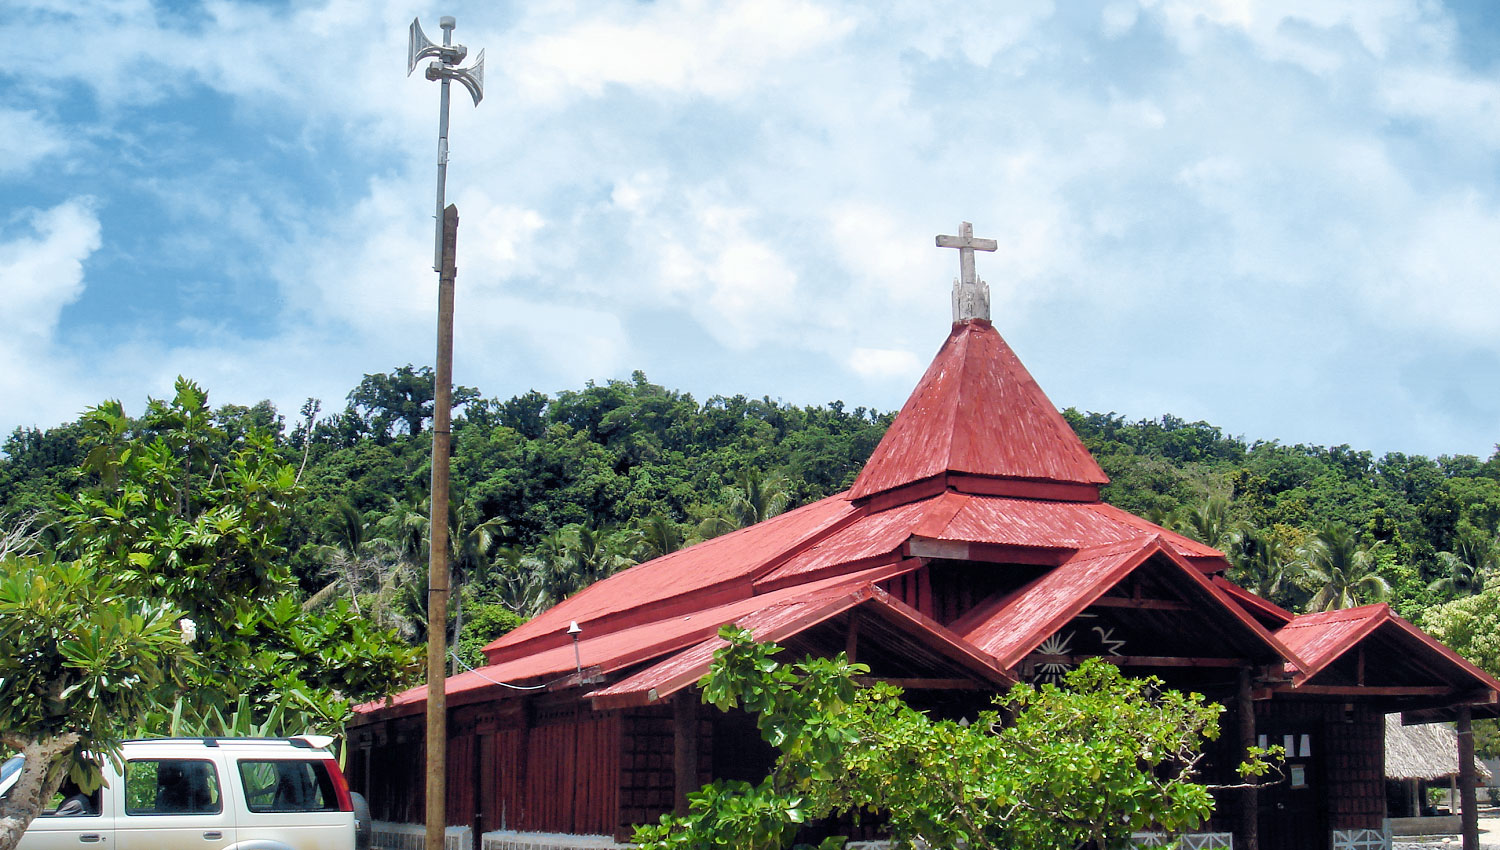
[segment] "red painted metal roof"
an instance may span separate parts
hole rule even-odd
[[[1219,622],[1226,631],[1251,644],[1261,646],[1268,656],[1295,659],[1294,655],[1254,619],[1222,596],[1202,573],[1178,555],[1158,537],[1080,550],[1072,559],[1044,575],[1011,596],[974,610],[953,625],[966,640],[994,656],[1003,667],[1011,668],[1045,640],[1142,565],[1154,559],[1169,566],[1180,588],[1207,610],[1218,609],[1225,615]]]
[[[777,642],[855,607],[874,612],[918,639],[981,680],[999,686],[1014,684],[1015,679],[991,659],[945,628],[916,612],[873,584],[867,582],[852,588],[846,586],[841,597],[829,594],[817,599],[801,599],[755,612],[733,622],[751,631],[758,642]],[[727,644],[716,636],[683,651],[612,685],[589,694],[597,709],[645,704],[665,697],[699,680],[707,672],[715,652]]]
[[[1098,546],[1160,537],[1165,545],[1183,558],[1211,560],[1215,571],[1228,566],[1218,551],[1103,503],[1060,502],[973,495],[949,491],[937,496],[860,517],[797,553],[756,582],[756,589],[779,587],[803,577],[820,575],[842,564],[866,566],[876,559],[899,559],[902,544],[914,536],[924,539],[1064,552],[1059,561],[1072,551]]]
[[[788,617],[815,606],[848,596],[855,588],[890,577],[895,572],[893,568],[869,570],[788,588],[764,595],[615,631],[590,635],[586,629],[579,642],[577,659],[570,639],[565,636],[563,645],[447,678],[446,692],[450,698],[475,691],[506,692],[497,682],[525,685],[544,683],[574,674],[579,666],[607,674],[654,659],[704,640],[724,624],[746,619]],[[373,702],[357,707],[361,713],[424,703],[426,696],[425,684],[394,696],[389,703]]]
[[[1273,623],[1272,628],[1277,629],[1293,620],[1296,615],[1246,589],[1239,587],[1222,576],[1216,575],[1210,579],[1213,586],[1243,609],[1264,622]]]
[[[1003,667],[1010,668],[1110,588],[1125,578],[1130,572],[1159,548],[1150,542],[1133,541],[1097,547],[1081,551],[1066,563],[1041,577],[1014,595],[991,606],[981,606],[953,625],[963,638],[996,658]]]
[[[616,630],[659,618],[675,611],[685,613],[752,596],[751,581],[760,573],[855,515],[858,510],[840,494],[631,568],[593,584],[483,648],[492,665],[569,642],[563,633],[572,620],[596,634],[601,630]]]
[[[1294,686],[1307,683],[1339,658],[1359,644],[1377,634],[1383,634],[1403,645],[1407,651],[1427,655],[1434,664],[1427,665],[1434,669],[1445,668],[1457,678],[1472,679],[1474,687],[1500,691],[1500,682],[1449,648],[1394,613],[1387,604],[1380,603],[1360,607],[1299,615],[1275,634],[1303,660],[1298,668],[1287,671],[1296,673]]]
[[[1320,671],[1379,627],[1390,613],[1389,605],[1381,604],[1301,615],[1296,617],[1276,632],[1278,638],[1302,660],[1302,664],[1288,669],[1304,680]]]
[[[1109,480],[998,332],[987,321],[977,320],[957,324],[857,479],[849,497],[861,499],[950,472],[979,476],[1098,486]]]

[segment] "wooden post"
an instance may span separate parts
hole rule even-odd
[[[1459,707],[1457,722],[1458,753],[1459,767],[1458,777],[1461,813],[1463,850],[1479,850],[1476,789],[1475,748],[1472,727],[1472,710],[1467,704]]]
[[[685,815],[688,811],[687,795],[701,787],[698,777],[699,750],[698,745],[698,694],[693,688],[685,688],[673,698],[674,720],[674,797],[676,814]]]
[[[1251,668],[1243,667],[1239,669],[1237,695],[1238,728],[1242,753],[1248,754],[1248,749],[1257,744],[1252,686]],[[1245,850],[1258,850],[1258,789],[1250,787],[1241,789],[1240,810],[1240,827],[1237,845]]]
[[[447,736],[445,682],[447,645],[446,632],[449,590],[448,537],[449,465],[451,433],[451,403],[455,262],[458,213],[455,205],[449,205],[443,212],[442,260],[438,293],[438,332],[433,415],[429,541],[426,745],[425,850],[443,850],[446,821],[446,770]]]

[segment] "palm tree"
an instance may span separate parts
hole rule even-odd
[[[419,631],[417,625],[404,615],[396,602],[403,584],[411,581],[414,572],[408,562],[388,539],[372,535],[373,525],[365,522],[356,509],[345,500],[336,505],[332,534],[333,542],[317,546],[314,551],[333,575],[326,585],[304,601],[303,607],[308,610],[318,609],[346,591],[354,611],[382,628],[392,628],[409,639]]]
[[[1349,527],[1336,523],[1330,523],[1319,530],[1303,547],[1300,558],[1304,575],[1318,588],[1308,606],[1310,611],[1327,611],[1359,605],[1362,597],[1377,601],[1387,598],[1391,591],[1389,584],[1378,573],[1380,556],[1383,552],[1383,543],[1378,542],[1370,546],[1360,545]]]
[[[1204,544],[1222,551],[1230,547],[1234,541],[1236,526],[1230,515],[1230,503],[1228,498],[1222,495],[1212,495],[1196,506],[1184,506],[1173,514],[1171,524],[1173,529]]]
[[[785,481],[778,477],[765,477],[757,469],[745,469],[736,476],[736,487],[729,488],[727,505],[716,507],[698,523],[697,531],[699,538],[708,539],[766,520],[783,512],[790,505],[791,497]]]
[[[1463,534],[1454,551],[1439,552],[1436,557],[1443,575],[1428,586],[1430,590],[1449,596],[1472,595],[1482,591],[1487,579],[1500,568],[1500,554],[1494,541],[1485,540],[1477,535]]]
[[[573,523],[544,538],[537,551],[530,596],[537,610],[548,607],[597,581],[634,564],[635,560],[621,551],[620,540],[606,529]]]
[[[791,497],[785,481],[778,477],[764,477],[757,469],[745,469],[737,478],[738,487],[732,495],[729,507],[730,514],[741,529],[780,514],[789,506]]]
[[[655,513],[641,521],[641,525],[636,534],[637,547],[641,560],[649,560],[669,554],[681,548],[684,542],[681,530],[676,523],[659,513]]]
[[[1300,566],[1293,552],[1273,530],[1245,526],[1233,535],[1227,552],[1235,567],[1237,581],[1249,585],[1258,596],[1280,604],[1287,604],[1296,581],[1300,574]]]
[[[455,634],[461,632],[463,621],[463,595],[460,591],[467,581],[488,576],[492,556],[502,538],[510,533],[510,527],[501,517],[483,518],[477,506],[460,493],[448,501],[448,549],[452,606]],[[431,539],[430,498],[408,503],[392,499],[390,512],[378,522],[380,526],[386,532],[394,547],[413,568],[423,572],[420,565],[428,559]],[[407,607],[413,607],[413,599],[407,598]]]

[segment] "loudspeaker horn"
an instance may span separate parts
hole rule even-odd
[[[408,77],[412,73],[418,62],[427,57],[440,57],[442,48],[431,41],[421,29],[418,18],[414,18],[409,29],[408,64]]]
[[[457,71],[453,76],[467,88],[473,99],[475,107],[479,104],[483,97],[483,91],[484,83],[483,78],[485,53],[482,49],[473,66]]]

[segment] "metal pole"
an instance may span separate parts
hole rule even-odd
[[[446,174],[448,159],[450,80],[447,76],[443,76],[440,81],[441,86],[438,155],[438,172],[436,194],[434,271],[443,272],[443,262],[445,195]],[[443,16],[440,20],[440,26],[443,31],[443,47],[451,47],[453,30],[456,26],[456,20],[451,16]]]
[[[432,441],[428,613],[426,744],[427,753],[425,850],[443,850],[446,821],[446,705],[445,682],[447,645],[446,628],[449,592],[448,535],[449,474],[454,298],[456,239],[458,210],[450,204],[441,215],[442,234],[438,305],[438,334]]]

